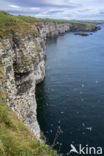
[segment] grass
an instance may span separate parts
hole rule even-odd
[[[21,15],[17,16],[17,18],[23,20],[24,22],[31,23],[42,22],[42,19],[39,19],[34,17],[28,16],[24,16]]]
[[[71,20],[57,19],[51,19],[47,18],[43,20],[45,21],[49,22],[48,21],[52,22],[61,23],[67,23],[68,22],[72,24],[78,24],[91,25],[95,26],[97,25],[93,22],[95,21],[92,21],[88,22],[90,21],[77,20]]]
[[[0,156],[57,156],[57,153],[52,148],[45,144],[40,143],[36,138],[28,129],[21,121],[19,121],[16,115],[7,105],[5,101],[6,97],[0,89],[0,150]],[[2,64],[0,60],[0,72],[3,72]],[[1,86],[2,82],[0,85],[0,88],[2,87]],[[1,81],[2,81],[2,79],[0,80]]]
[[[42,144],[38,141],[37,140],[30,131],[26,128],[24,124],[18,120],[15,114],[15,113],[12,112],[10,108],[6,106],[6,104],[0,95],[0,155],[1,156],[56,156],[57,154],[56,152],[51,149],[48,145]],[[1,96],[2,93],[0,93]]]
[[[8,36],[12,33],[15,32],[19,32],[19,34],[23,35],[29,33],[31,33],[35,35],[36,36],[38,36],[38,32],[37,31],[30,23],[39,21],[40,20],[36,20],[34,17],[34,21],[32,17],[16,16],[14,16],[6,12],[2,11],[0,11],[0,37],[2,38],[6,36]]]
[[[38,32],[33,26],[33,24],[41,26],[42,24],[42,22],[49,22],[64,23],[68,22],[74,25],[76,24],[80,24],[81,26],[79,27],[80,29],[85,27],[86,29],[88,28],[92,28],[96,26],[97,25],[93,23],[95,22],[78,21],[74,20],[70,20],[56,19],[38,19],[34,17],[28,16],[21,16],[23,15],[15,16],[10,14],[4,11],[0,11],[0,36],[1,38],[6,37],[11,35],[11,33],[15,32],[19,32],[19,34],[24,35],[28,33],[31,33],[33,35],[38,36]]]

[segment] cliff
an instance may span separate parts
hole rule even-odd
[[[0,44],[0,54],[1,56],[4,69],[3,83],[3,87],[5,90],[5,94],[9,95],[6,100],[8,104],[8,106],[12,108],[13,111],[15,111],[19,119],[25,123],[28,127],[35,135],[38,138],[40,138],[40,133],[39,124],[38,126],[36,111],[37,107],[35,95],[35,90],[36,84],[44,80],[45,74],[45,58],[46,60],[45,51],[45,47],[46,37],[52,37],[70,30],[70,24],[61,24],[49,23],[45,23],[43,24],[42,24],[40,29],[40,26],[33,25],[32,27],[39,33],[39,36],[35,36],[34,33],[31,32],[21,35],[20,32],[12,32],[9,37],[7,36],[4,40],[3,38]]]
[[[83,25],[83,31],[84,29],[84,24],[79,25],[80,24],[74,24],[70,22],[54,22],[50,21],[40,20],[33,18],[21,16],[16,17],[5,12],[0,12],[0,21],[1,19],[0,28],[0,57],[2,64],[3,71],[3,75],[1,78],[2,81],[0,89],[5,95],[5,99],[6,105],[14,111],[19,119],[23,122],[25,123],[25,124],[38,139],[41,140],[41,134],[38,122],[37,121],[37,105],[35,96],[35,92],[36,84],[37,84],[44,80],[45,74],[45,68],[46,54],[45,56],[46,40],[47,38],[54,37],[69,31],[77,31],[82,30],[82,25]],[[94,25],[87,29],[91,31],[97,30],[99,28],[95,25]]]

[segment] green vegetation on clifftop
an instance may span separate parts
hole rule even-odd
[[[74,27],[76,24],[79,28],[79,32],[82,29],[86,30],[85,31],[94,29],[96,26],[97,25],[93,23],[95,22],[80,21],[72,20],[68,20],[52,19],[38,19],[34,17],[29,16],[25,16],[19,15],[20,16],[15,16],[3,11],[0,11],[0,38],[2,38],[6,36],[10,36],[9,35],[14,32],[19,32],[19,34],[23,35],[29,32],[30,33],[35,34],[33,35],[38,36],[38,31],[34,28],[33,24],[41,26],[42,24],[42,22],[47,22],[64,23],[71,23]]]
[[[1,39],[3,37],[8,36],[12,33],[15,32],[19,32],[19,34],[23,35],[27,33],[31,33],[35,35],[36,36],[38,36],[38,33],[36,29],[29,23],[34,22],[40,21],[39,20],[34,18],[34,21],[32,17],[16,16],[14,16],[6,12],[2,11],[0,11],[0,35]]]

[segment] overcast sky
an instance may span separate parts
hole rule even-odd
[[[43,18],[68,19],[103,19],[104,21],[104,0],[0,0],[0,10],[4,10],[16,15],[20,14],[28,16],[34,16],[39,18]]]

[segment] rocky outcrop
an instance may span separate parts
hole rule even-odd
[[[31,32],[26,33],[22,36],[19,32],[13,31],[11,32],[10,36],[6,37],[5,39],[1,39],[0,44],[0,55],[2,59],[2,62],[4,70],[3,83],[3,87],[7,96],[6,100],[8,104],[17,115],[20,120],[24,122],[27,126],[35,135],[38,139],[41,139],[39,125],[37,121],[37,111],[36,113],[37,107],[35,92],[36,84],[40,83],[44,79],[45,75],[45,63],[46,57],[45,53],[46,43],[46,39],[51,37],[55,37],[68,31],[72,31],[73,24],[69,23],[65,23],[47,22],[42,22],[40,25],[32,24],[32,28],[36,30],[38,33],[37,37]]]
[[[72,32],[94,32],[101,29],[101,27],[94,24],[92,24],[90,23],[91,24],[87,23],[83,24],[85,23],[81,24],[83,23],[73,23],[71,29]]]
[[[85,36],[89,36],[90,34],[91,33],[80,32],[76,32],[75,35]]]

